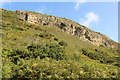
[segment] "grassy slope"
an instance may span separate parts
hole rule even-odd
[[[90,59],[90,58],[82,54],[83,53],[82,50],[83,48],[88,49],[89,49],[89,52],[91,52],[97,49],[103,52],[106,52],[109,57],[115,57],[119,54],[118,53],[114,51],[114,53],[112,50],[101,47],[96,46],[85,42],[81,41],[78,37],[74,36],[64,33],[59,29],[51,26],[52,27],[37,25],[31,24],[24,21],[16,17],[18,15],[14,12],[10,11],[4,11],[3,14],[3,28],[2,26],[3,34],[2,38],[3,42],[3,49],[6,49],[11,50],[16,48],[23,49],[30,45],[30,44],[34,43],[43,45],[47,43],[58,43],[59,41],[63,41],[67,42],[68,46],[65,47],[65,50],[68,57],[74,57],[75,55],[79,56],[79,59],[81,59],[77,61],[71,60],[66,60],[58,61],[50,59],[36,59],[24,60],[25,64],[24,66],[27,65],[32,70],[31,66],[35,64],[39,66],[34,66],[36,71],[38,67],[39,68],[38,70],[45,73],[40,73],[46,75],[41,77],[45,78],[44,77],[50,78],[49,77],[53,77],[57,78],[58,77],[62,77],[59,75],[66,74],[65,76],[62,76],[63,78],[68,77],[74,78],[83,77],[91,77],[95,78],[99,77],[108,78],[112,77],[113,78],[117,78],[119,73],[118,72],[119,67],[111,65],[100,63],[99,60]],[[2,73],[8,76],[3,76],[6,77],[14,77],[12,76],[16,74],[9,75],[12,71],[12,68],[10,68],[8,73],[7,71],[6,72]],[[41,34],[53,35],[46,38],[42,38],[38,36],[35,35],[39,34],[43,33]],[[9,63],[4,65],[11,66],[16,65],[14,64],[3,57],[3,61],[5,61]],[[48,76],[45,71],[46,71],[48,69],[52,70],[49,73],[51,74]],[[73,70],[73,76],[69,71],[69,70]],[[58,41],[55,41],[54,38],[58,38]],[[23,72],[21,73],[25,74],[25,72],[26,71],[22,70]],[[61,68],[61,72],[60,74],[59,68]],[[43,63],[41,65],[41,62],[45,62]],[[18,65],[15,66],[18,67]],[[56,72],[53,71],[56,70]],[[87,69],[86,71],[84,70]],[[20,73],[19,71],[18,73]],[[21,77],[23,77],[22,75]],[[29,77],[31,77],[30,75]],[[22,66],[23,68],[23,65]],[[47,65],[49,66],[46,66]],[[60,66],[61,65],[63,66]],[[34,73],[34,70],[33,71]],[[65,70],[67,71],[64,71]]]

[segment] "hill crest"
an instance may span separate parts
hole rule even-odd
[[[42,25],[44,25],[56,27],[60,29],[64,32],[72,35],[78,36],[80,39],[81,40],[82,40],[89,43],[93,44],[97,46],[102,46],[106,47],[113,48],[117,46],[117,42],[116,42],[112,40],[108,37],[100,33],[96,32],[95,32],[87,28],[86,27],[79,24],[71,20],[63,18],[51,16],[52,15],[47,15],[31,12],[18,10],[15,12],[19,14],[17,15],[22,19],[30,23]]]

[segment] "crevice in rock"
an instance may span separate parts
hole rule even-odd
[[[25,18],[26,22],[28,19],[28,13],[24,14],[26,15]]]

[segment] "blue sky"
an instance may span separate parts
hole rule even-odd
[[[32,11],[45,14],[52,15],[59,17],[67,18],[86,26],[87,27],[93,30],[101,33],[106,35],[112,39],[118,42],[118,3],[116,2],[86,2],[83,0],[83,2],[14,2],[4,3],[2,8],[5,9],[14,11],[17,10],[21,10]]]

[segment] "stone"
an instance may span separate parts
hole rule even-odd
[[[60,29],[66,33],[77,36],[81,39],[79,40],[82,40],[86,42],[88,42],[97,46],[103,46],[111,48],[113,48],[118,45],[118,43],[112,40],[108,37],[102,34],[91,30],[71,20],[63,18],[53,16],[43,15],[45,14],[33,13],[25,11],[18,10],[15,12],[19,15],[17,16],[24,20],[31,23],[36,24],[49,26],[56,27]]]

